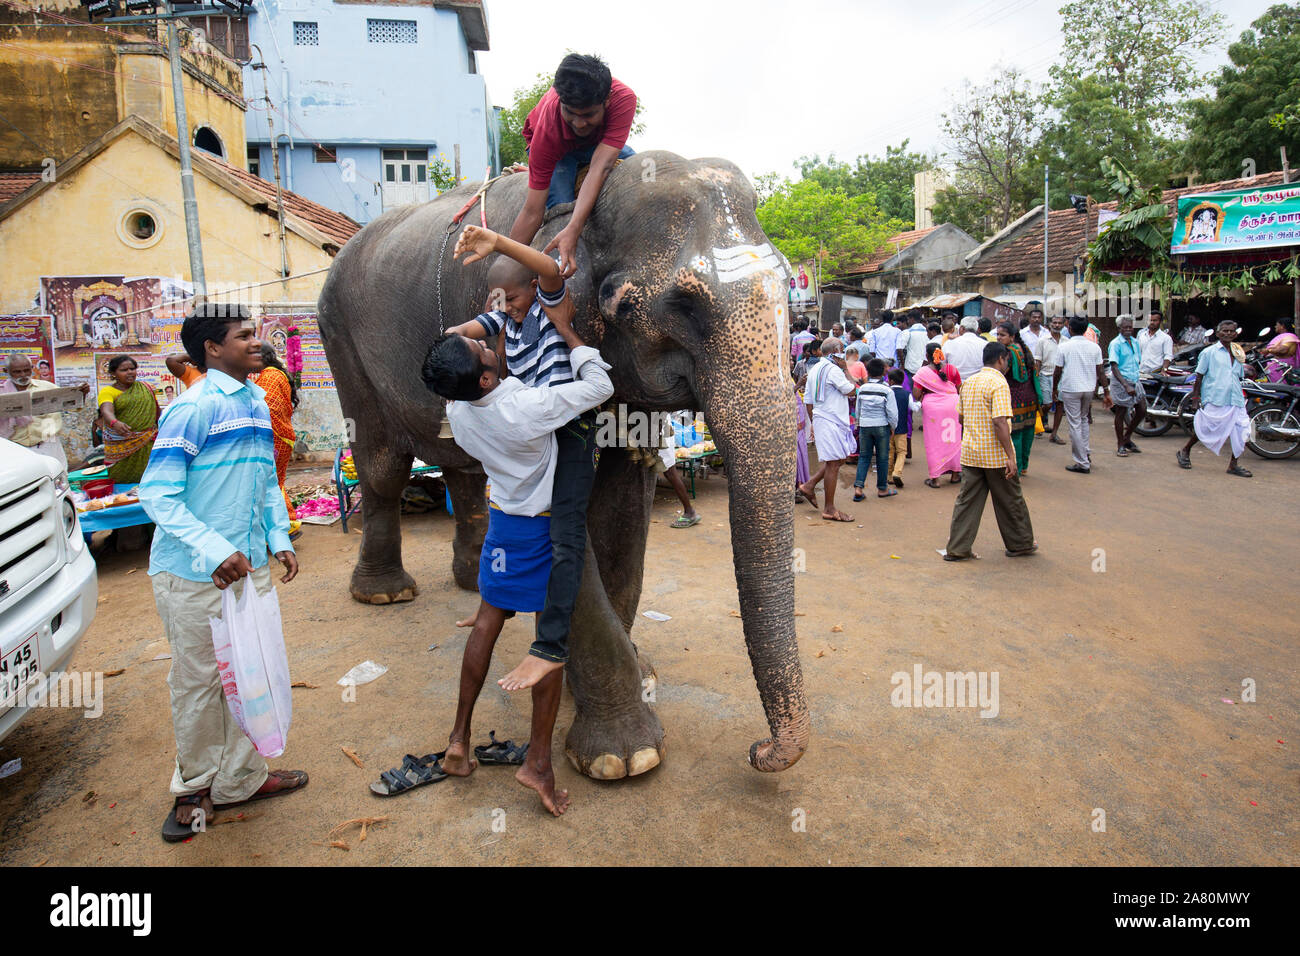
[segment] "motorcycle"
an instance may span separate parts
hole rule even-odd
[[[1182,424],[1180,406],[1193,387],[1196,377],[1194,371],[1175,370],[1171,365],[1170,374],[1151,376],[1140,381],[1146,396],[1146,415],[1135,427],[1136,433],[1148,437],[1156,437],[1167,433],[1176,421]]]
[[[1252,371],[1256,372],[1255,380],[1245,383],[1247,410],[1250,417],[1250,436],[1246,445],[1254,454],[1266,459],[1286,459],[1300,452],[1300,372],[1292,366],[1255,352],[1253,356]],[[1262,339],[1272,330],[1265,328],[1260,334]]]

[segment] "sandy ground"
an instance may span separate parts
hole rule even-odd
[[[406,565],[423,590],[412,604],[372,608],[353,603],[345,589],[361,535],[310,526],[298,544],[303,574],[280,590],[293,675],[320,686],[295,690],[290,749],[272,765],[307,769],[313,779],[303,793],[257,805],[240,820],[174,846],[159,839],[173,757],[162,630],[152,603],[144,553],[105,555],[100,565],[101,606],[75,662],[80,669],[126,671],[107,681],[102,719],[64,710],[35,711],[4,743],[0,760],[22,757],[23,770],[0,782],[0,860],[7,864],[416,864],[607,863],[660,864],[1295,864],[1300,858],[1295,799],[1300,774],[1294,606],[1296,547],[1292,510],[1300,462],[1248,460],[1254,480],[1227,477],[1224,463],[1198,448],[1191,473],[1174,466],[1175,437],[1142,440],[1143,455],[1117,459],[1099,427],[1092,476],[1068,474],[1068,449],[1037,441],[1025,487],[1041,552],[1028,560],[1004,558],[990,507],[976,548],[983,560],[952,565],[941,561],[955,488],[926,489],[921,441],[899,497],[840,505],[857,516],[854,524],[832,525],[805,504],[796,507],[796,539],[807,569],[796,576],[799,639],[814,723],[811,749],[786,774],[761,775],[746,766],[745,752],[766,730],[740,633],[723,478],[699,483],[700,526],[671,530],[677,502],[665,487],[657,494],[641,608],[673,616],[662,624],[640,617],[633,635],[659,672],[658,709],[667,733],[666,762],[646,776],[608,784],[582,778],[562,760],[556,770],[574,805],[563,819],[549,818],[506,768],[492,767],[388,800],[372,797],[367,783],[406,754],[441,749],[451,718],[464,633],[451,625],[478,602],[450,581],[450,519],[440,513],[404,519]],[[999,672],[999,713],[987,720],[970,708],[904,708],[891,705],[891,674],[922,670]],[[475,736],[526,737],[528,700],[510,698],[493,683],[528,647],[532,619],[508,622],[475,722]],[[379,815],[389,821],[346,851],[326,846],[328,830],[347,819]],[[387,665],[389,672],[346,703],[335,680],[366,658]],[[1244,679],[1255,681],[1257,703],[1240,703]],[[567,697],[561,711],[557,747],[573,710]],[[342,746],[361,754],[364,770],[343,756]]]

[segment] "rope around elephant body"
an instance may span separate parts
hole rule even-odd
[[[457,231],[464,218],[477,202],[481,200],[480,213],[480,221],[483,228],[487,229],[486,204],[488,187],[509,173],[503,173],[495,177],[488,178],[489,168],[485,173],[485,179],[476,192],[450,221],[444,235],[439,254],[435,278],[436,286],[436,301],[440,324],[440,334],[445,328],[445,324],[441,292],[443,267],[445,259],[445,252],[451,236]]]

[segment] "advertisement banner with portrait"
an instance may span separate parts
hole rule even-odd
[[[258,331],[259,339],[272,345],[281,362],[288,368],[287,347],[290,329],[297,328],[302,358],[302,367],[299,388],[305,390],[334,389],[335,385],[321,339],[315,313],[281,314],[270,313],[262,316]]]
[[[51,338],[52,321],[49,315],[0,315],[0,383],[7,380],[7,365],[10,354],[25,354],[31,362],[33,379],[55,383],[55,361]]]
[[[115,275],[41,277],[40,283],[40,307],[51,316],[56,383],[65,387],[87,382],[95,390],[111,382],[106,362],[117,354],[131,354],[139,366],[139,378],[155,388],[160,404],[165,404],[176,392],[176,384],[162,361],[167,353],[180,351],[179,333],[192,288],[188,282],[172,277],[128,277]]]
[[[1171,242],[1171,253],[1178,254],[1232,251],[1300,245],[1300,185],[1280,185],[1272,187],[1192,194],[1179,197]]]
[[[817,290],[815,276],[815,264],[811,261],[792,266],[792,272],[789,281],[789,297],[790,311],[795,314],[817,308]]]

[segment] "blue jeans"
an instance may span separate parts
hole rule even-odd
[[[854,484],[855,488],[862,489],[874,454],[876,461],[876,472],[878,491],[886,491],[889,469],[889,454],[891,430],[888,425],[859,427],[859,455],[856,478]]]
[[[547,210],[560,203],[574,202],[576,198],[576,180],[579,169],[589,164],[594,153],[595,145],[572,150],[558,161],[552,175],[546,205]],[[624,146],[619,155],[619,159],[625,159],[635,154],[629,146]]]

